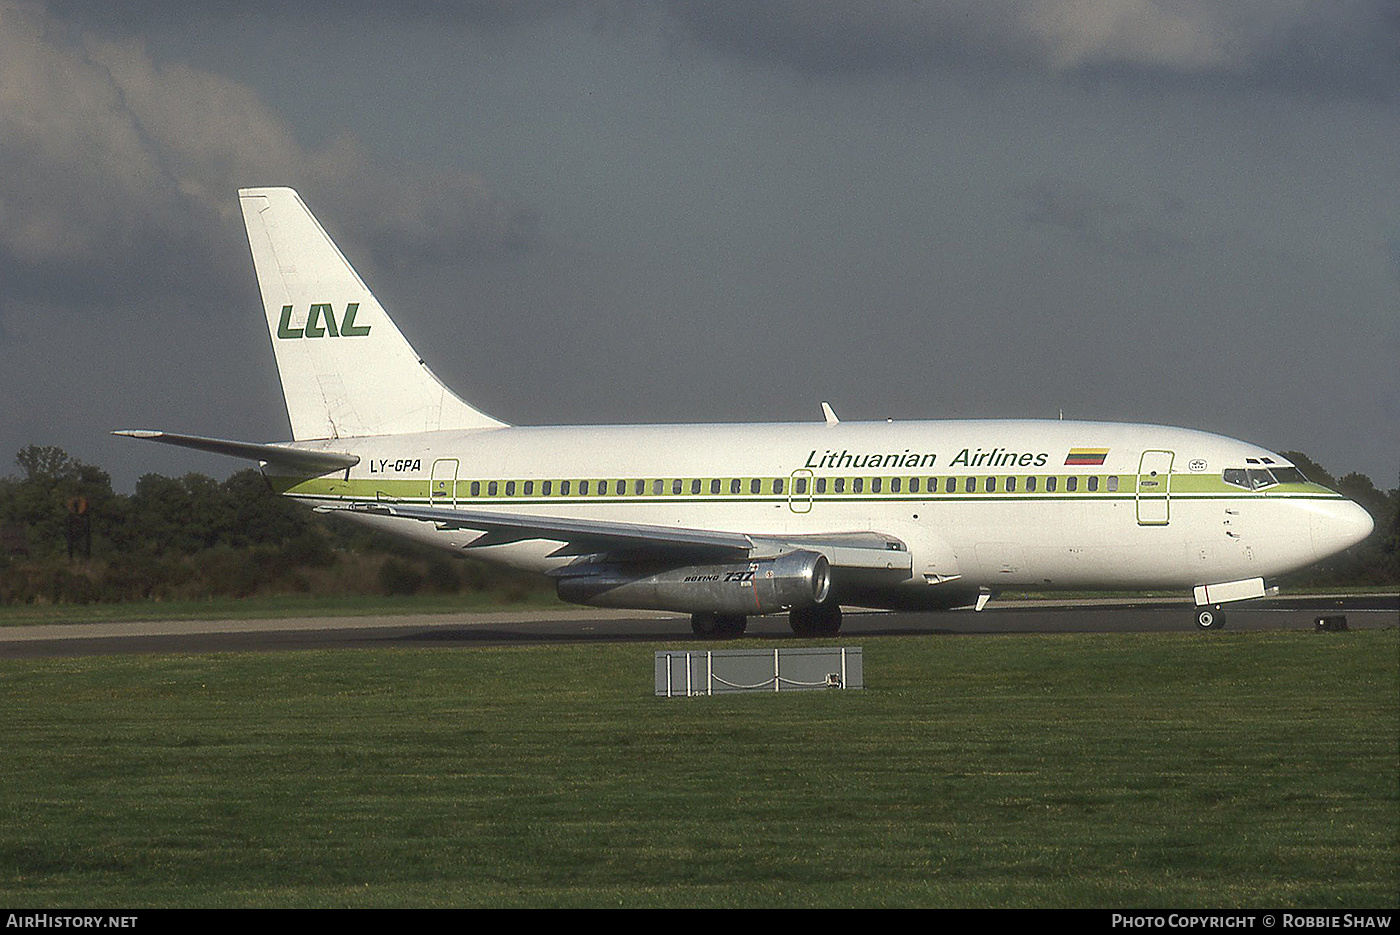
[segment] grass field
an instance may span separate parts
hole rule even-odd
[[[1394,909],[1400,896],[1400,634],[1389,632],[880,638],[863,641],[867,690],[683,699],[652,697],[652,644],[63,659],[0,664],[0,903],[16,910],[185,906],[1075,906],[1114,909]]]
[[[530,595],[520,600],[506,601],[496,592],[468,592],[452,595],[374,596],[348,594],[339,596],[285,595],[199,600],[158,601],[137,601],[102,603],[19,604],[0,606],[0,627],[46,624],[199,619],[268,619],[316,616],[351,616],[485,612],[529,609],[552,610],[577,610],[576,605],[565,604],[550,594]]]

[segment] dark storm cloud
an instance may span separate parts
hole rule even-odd
[[[292,183],[354,225],[361,238],[408,265],[527,248],[535,237],[536,217],[530,207],[497,195],[477,177],[463,170],[379,170],[350,137],[314,149],[300,145],[291,129],[248,86],[185,64],[158,64],[140,42],[74,30],[38,5],[0,2],[0,325],[18,302],[78,310],[114,304],[127,308],[178,309],[180,296],[222,289],[247,279],[235,194],[237,186]]]
[[[1025,219],[1031,226],[1062,230],[1082,245],[1096,250],[1123,255],[1162,255],[1180,253],[1192,249],[1192,243],[1187,237],[1173,230],[1166,222],[1168,216],[1185,212],[1184,202],[1177,196],[1164,196],[1159,210],[1121,203],[1088,186],[1053,177],[1045,177],[1014,193],[1026,207]]]
[[[270,0],[209,0],[196,4],[175,0],[137,0],[116,4],[101,0],[51,0],[48,7],[54,14],[87,27],[117,32],[163,26],[191,20],[266,18],[292,22],[344,21],[350,19],[416,19],[448,26],[464,26],[485,30],[503,30],[577,9],[578,4],[565,0],[401,0],[387,4],[379,0],[297,0],[293,2]]]
[[[198,4],[160,0],[115,4],[93,0],[54,0],[48,8],[65,20],[119,35],[197,20],[308,22],[415,21],[447,29],[499,34],[560,17],[581,16],[602,30],[659,34],[674,42],[694,42],[753,60],[782,62],[806,71],[832,76],[872,73],[953,73],[988,80],[1007,73],[1038,73],[1091,82],[1108,82],[1143,89],[1179,86],[1236,90],[1259,89],[1390,100],[1400,97],[1400,5],[1391,0],[1281,0],[1249,4],[1219,0],[1025,0],[992,4],[981,0],[608,0],[470,0],[410,0],[392,5],[361,0],[301,0],[293,3],[264,0],[213,0]]]
[[[1400,7],[1391,0],[1303,0],[1245,4],[1211,0],[1028,0],[1018,3],[987,3],[980,0],[774,0],[760,4],[737,0],[717,0],[705,3],[670,3],[666,8],[688,37],[749,58],[780,61],[821,74],[960,71],[989,77],[1004,71],[1048,73],[1072,79],[1113,81],[1142,88],[1178,84],[1235,89],[1261,89],[1386,99],[1400,97]]]

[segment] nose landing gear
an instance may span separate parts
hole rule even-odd
[[[1218,630],[1224,627],[1226,617],[1222,605],[1216,605],[1197,608],[1195,621],[1197,628],[1204,630]]]

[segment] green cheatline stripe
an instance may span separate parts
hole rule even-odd
[[[811,503],[901,503],[1026,502],[1136,502],[1140,499],[1151,501],[1229,501],[1248,502],[1253,498],[1227,494],[1165,495],[1148,495],[1140,498],[1131,494],[1014,494],[978,493],[929,496],[890,496],[880,495],[795,497],[726,497],[681,495],[666,497],[620,498],[615,496],[565,497],[548,497],[505,496],[469,498],[409,496],[380,498],[354,494],[291,492],[284,494],[292,499],[315,500],[333,500],[370,503],[379,502],[467,507],[506,504],[530,505],[627,504],[663,504],[681,502],[692,504],[727,504],[750,503],[773,504],[794,503],[800,505]],[[1330,500],[1345,499],[1340,495],[1303,495],[1292,494],[1269,498],[1275,500]]]
[[[403,502],[426,499],[428,485],[442,485],[441,500],[480,503],[508,502],[531,503],[630,502],[634,503],[695,502],[855,502],[999,500],[1102,500],[1150,498],[1249,500],[1264,497],[1275,499],[1341,499],[1341,495],[1311,483],[1278,485],[1253,491],[1226,484],[1215,476],[1173,475],[1170,491],[1140,492],[1135,475],[1122,476],[1118,490],[1087,490],[1089,480],[1109,481],[1119,475],[993,475],[983,473],[954,476],[957,489],[938,491],[939,483],[919,491],[814,491],[815,483],[799,494],[791,487],[791,478],[741,478],[742,493],[713,493],[711,478],[681,478],[682,491],[675,491],[675,478],[667,478],[660,494],[594,493],[543,494],[503,493],[508,485],[564,486],[561,480],[535,480],[358,479],[343,481],[328,477],[298,479],[285,477],[272,479],[281,492],[336,499],[372,499],[378,496],[393,497]],[[1086,490],[1025,490],[1029,478],[1083,480]],[[1014,480],[1022,490],[961,490],[969,477],[974,479]],[[916,478],[864,477],[860,478],[827,478],[833,487],[836,481],[901,481],[904,487]],[[755,479],[769,492],[755,494],[750,486]],[[697,479],[706,490],[691,492]],[[597,479],[567,479],[570,484]],[[784,481],[784,489],[774,491],[778,480]],[[498,493],[484,493],[494,483]],[[655,479],[644,479],[650,488]]]

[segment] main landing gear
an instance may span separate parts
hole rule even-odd
[[[1196,608],[1195,625],[1202,630],[1218,630],[1224,627],[1226,618],[1222,604]]]
[[[842,615],[839,605],[832,604],[793,609],[790,613],[790,625],[794,634],[800,637],[812,637],[835,636],[840,630]],[[697,613],[692,615],[692,631],[697,636],[708,639],[721,639],[742,636],[746,630],[747,617],[743,615],[708,613]]]
[[[840,605],[834,604],[821,604],[803,608],[793,608],[790,612],[790,626],[794,634],[800,637],[836,636],[839,631],[842,619]]]
[[[707,613],[692,614],[692,629],[694,634],[706,638],[723,638],[740,636],[746,631],[747,617],[742,615]]]

